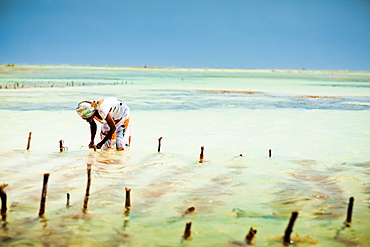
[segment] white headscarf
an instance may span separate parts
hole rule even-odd
[[[95,113],[97,105],[95,101],[82,101],[77,105],[76,110],[77,114],[84,119],[90,118]]]

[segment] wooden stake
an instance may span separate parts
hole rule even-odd
[[[69,208],[70,206],[70,195],[71,194],[67,193],[67,200],[66,207]]]
[[[354,197],[350,197],[347,211],[347,214],[346,223],[348,227],[350,222],[351,224],[352,214],[354,201]]]
[[[61,152],[65,151],[64,150],[63,143],[65,141],[61,140],[59,141],[60,151]]]
[[[129,223],[130,206],[130,193],[131,189],[126,187],[125,186],[126,196],[124,212],[125,219],[124,220],[123,228],[126,229]]]
[[[83,213],[86,213],[87,211],[88,202],[89,198],[89,193],[91,182],[91,164],[87,164],[87,184],[86,193],[84,199],[83,209]]]
[[[158,137],[158,153],[160,153],[161,146],[161,142],[162,138],[161,136],[159,139]]]
[[[186,224],[184,233],[183,238],[184,239],[186,240],[190,238],[191,234],[191,226],[192,222],[187,222]]]
[[[257,230],[252,228],[253,227],[251,227],[248,234],[246,235],[245,240],[246,238],[246,243],[249,245],[253,244],[252,243],[252,241],[257,232]]]
[[[269,149],[269,158],[273,157],[272,156],[272,149]]]
[[[290,236],[293,230],[293,228],[295,221],[296,220],[298,216],[298,212],[297,211],[293,211],[289,223],[285,231],[284,239],[284,243],[290,243]]]
[[[0,193],[1,203],[2,201],[1,206],[1,215],[3,220],[7,219],[6,218],[7,204],[7,197],[6,193],[4,189],[7,185],[8,184],[2,184],[4,185],[0,185]]]
[[[195,207],[193,206],[188,207],[187,210],[182,214],[185,215],[186,215],[194,212],[195,211]]]
[[[30,148],[30,145],[32,132],[29,132],[29,134],[27,146],[27,150],[31,149]]]
[[[45,207],[47,192],[47,186],[50,173],[44,173],[43,182],[43,187],[41,197],[40,208],[39,213],[39,217],[42,217],[44,215],[45,211]]]
[[[130,211],[130,194],[131,188],[129,188],[125,187],[126,194],[125,207],[124,211],[126,215],[128,215]]]
[[[199,163],[203,163],[204,155],[204,146],[201,146],[201,151],[200,156]]]

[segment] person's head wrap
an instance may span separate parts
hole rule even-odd
[[[95,101],[82,101],[77,105],[76,110],[77,114],[84,119],[86,119],[92,117],[96,110],[97,104]]]

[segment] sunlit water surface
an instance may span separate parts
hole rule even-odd
[[[291,238],[295,246],[369,246],[370,212],[370,107],[370,72],[312,71],[269,71],[204,69],[38,66],[22,65],[11,67],[1,64],[0,71],[0,184],[9,184],[6,188],[8,209],[1,222],[0,246],[243,246],[250,227],[258,230],[252,244],[256,246],[283,246],[282,237],[293,210],[299,212]],[[74,111],[76,104],[85,99],[97,99],[111,96],[118,97],[130,105],[133,130],[132,150],[126,152],[88,150],[89,127]],[[43,218],[38,216],[44,173],[50,173],[47,190],[46,211]],[[87,165],[91,163],[91,184],[87,210],[82,212],[87,184]],[[344,225],[349,197],[355,197],[351,226]],[[124,214],[125,188],[131,188],[131,209],[128,214]],[[192,222],[190,240],[182,239],[186,222]],[[69,148],[64,153],[59,153],[59,139]],[[204,145],[204,162],[199,164],[200,147]],[[26,151],[28,132],[32,132],[31,147]],[[158,137],[163,137],[160,154],[158,148]],[[70,193],[70,207],[66,206],[66,194]],[[191,206],[196,207],[193,213],[184,213]]]

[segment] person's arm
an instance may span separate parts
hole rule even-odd
[[[94,141],[97,129],[97,126],[94,120],[92,119],[93,120],[89,122],[90,126],[91,138],[89,145],[89,148],[94,148]]]
[[[111,139],[111,138],[114,133],[116,129],[115,123],[109,112],[105,120],[109,127],[110,128],[108,133],[101,142],[96,145],[96,148],[99,149],[102,147],[107,140]]]

